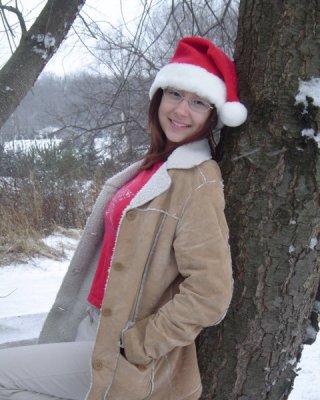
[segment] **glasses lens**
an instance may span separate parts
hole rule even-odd
[[[213,107],[205,100],[201,98],[196,98],[188,99],[181,93],[177,90],[173,88],[167,88],[163,90],[163,91],[165,98],[171,103],[177,104],[179,103],[184,99],[188,102],[190,109],[197,112],[206,112]]]
[[[168,88],[164,90],[164,93],[167,99],[172,102],[174,103],[178,103],[182,101],[183,97],[181,93],[178,91],[174,89],[172,89]]]
[[[209,110],[211,107],[211,105],[209,103],[202,99],[196,98],[197,99],[193,99],[188,103],[190,104],[190,108],[194,110],[195,111],[201,112],[205,112]]]

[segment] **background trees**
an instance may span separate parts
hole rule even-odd
[[[0,71],[0,128],[19,104],[23,98],[31,88],[46,64],[64,39],[83,4],[85,0],[72,0],[68,1],[58,0],[48,0],[42,11],[31,28],[27,32],[23,17],[16,2],[15,7],[4,5],[0,1],[0,9],[4,18],[4,11],[13,11],[18,15],[21,28],[21,41],[11,57],[5,65]]]

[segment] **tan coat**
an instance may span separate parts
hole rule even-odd
[[[194,340],[202,328],[219,323],[224,316],[230,303],[233,285],[227,226],[224,215],[224,199],[220,171],[216,162],[211,160],[207,142],[204,140],[179,147],[135,197],[122,216],[101,312],[101,316],[92,361],[92,384],[87,400],[166,400],[199,399],[201,392],[201,382],[198,369]],[[93,232],[93,226],[103,223],[103,207],[110,196],[129,179],[136,174],[138,163],[108,181],[87,224],[84,236],[88,238],[93,233],[99,238],[93,246],[82,240],[72,262],[64,283],[42,333],[42,342],[55,340],[52,333],[59,323],[70,320],[72,314],[80,315],[88,289],[77,278],[78,286],[77,293],[68,296],[66,290],[72,291],[72,270],[85,270],[88,259],[91,264],[86,268],[94,270],[92,264],[96,265],[102,237],[102,232]],[[63,340],[71,340],[72,333],[60,332]],[[120,342],[124,345],[126,358],[119,353]],[[91,284],[92,273],[83,280]]]

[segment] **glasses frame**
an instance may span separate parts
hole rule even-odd
[[[183,100],[186,100],[190,109],[195,112],[204,113],[215,108],[215,107],[206,100],[200,97],[195,96],[195,97],[188,99],[181,93],[181,91],[175,88],[169,87],[167,87],[162,89],[163,91],[163,95],[165,98],[169,103],[178,105],[178,104],[182,103]],[[202,110],[195,107],[193,102],[196,100],[200,100],[203,104],[208,106],[207,108]],[[176,99],[172,97],[171,97],[169,92],[174,92],[178,93],[181,97]]]

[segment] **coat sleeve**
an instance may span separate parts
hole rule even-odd
[[[179,293],[175,295],[173,299],[160,308],[156,313],[138,322],[131,328],[124,332],[123,337],[126,356],[131,363],[138,364],[148,364],[151,360],[156,359],[169,352],[177,346],[184,346],[192,343],[200,332],[202,328],[217,324],[222,320],[226,313],[231,300],[233,285],[230,250],[228,240],[228,229],[224,214],[224,199],[221,184],[216,181],[203,184],[194,191],[185,205],[181,219],[178,225],[173,247],[179,272],[184,279],[179,288]]]

